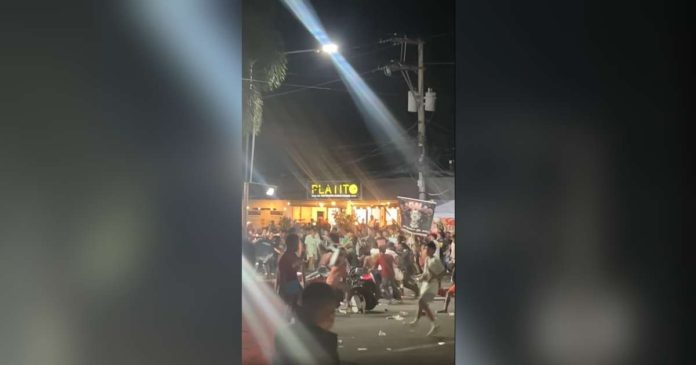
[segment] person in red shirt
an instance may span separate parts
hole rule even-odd
[[[373,269],[380,267],[381,283],[382,289],[386,294],[390,304],[392,304],[394,299],[397,297],[399,290],[395,280],[394,267],[395,261],[393,256],[386,253],[386,240],[380,237],[377,241],[380,253],[375,261]]]

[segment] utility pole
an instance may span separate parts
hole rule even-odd
[[[421,39],[411,39],[404,37],[394,37],[379,42],[381,43],[390,43],[401,46],[401,55],[400,62],[393,62],[389,65],[382,68],[387,76],[391,76],[393,72],[400,71],[404,78],[414,99],[418,117],[418,133],[417,142],[419,153],[417,162],[418,168],[418,191],[420,200],[427,200],[426,185],[425,176],[427,175],[426,132],[425,120],[426,102],[425,103],[426,95],[424,91],[424,48],[425,42]],[[405,64],[406,60],[407,48],[408,44],[417,46],[418,50],[418,63],[416,67]],[[414,88],[408,75],[408,71],[417,72],[417,86]],[[408,111],[413,111],[410,106]],[[435,109],[428,109],[432,111]]]
[[[424,58],[423,54],[424,48],[424,43],[420,38],[417,42],[418,48],[418,91],[417,95],[418,117],[418,145],[420,149],[420,154],[418,162],[419,168],[419,181],[418,179],[419,197],[420,200],[426,200],[426,188],[424,176],[427,165],[425,160],[426,152],[426,145],[425,141],[426,137],[425,132],[425,106],[424,83]]]
[[[251,137],[251,155],[249,155],[249,136],[247,133],[246,144],[246,155],[247,159],[245,169],[245,177],[243,186],[242,219],[242,226],[246,235],[247,229],[247,223],[248,219],[247,214],[247,209],[249,198],[249,183],[252,182],[253,172],[254,146],[255,142],[254,119],[254,106],[252,105],[253,83],[253,72],[255,61],[251,59],[249,71],[249,91],[248,104],[249,112],[248,114],[250,119],[249,122]],[[249,168],[248,175],[246,170],[247,166]]]

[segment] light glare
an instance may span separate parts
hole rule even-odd
[[[332,54],[338,52],[338,47],[336,44],[330,43],[322,46],[322,51],[328,54]]]

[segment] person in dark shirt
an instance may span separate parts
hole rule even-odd
[[[401,257],[402,269],[404,276],[402,283],[404,287],[409,289],[414,292],[415,297],[419,297],[419,289],[418,285],[413,278],[417,273],[415,268],[414,257],[412,252],[408,246],[403,236],[399,236],[399,245],[398,252]]]
[[[335,309],[338,304],[334,290],[328,285],[324,283],[311,283],[303,291],[301,297],[301,304],[298,308],[298,321],[280,330],[275,338],[275,347],[276,351],[273,361],[273,365],[336,365],[340,364],[338,352],[338,339],[336,333],[330,332],[335,320]]]
[[[302,249],[298,236],[294,234],[289,234],[286,238],[286,250],[280,258],[278,264],[276,279],[276,288],[279,295],[288,306],[292,309],[296,309],[298,299],[302,289],[298,276],[298,272],[303,274],[303,264],[301,259]]]

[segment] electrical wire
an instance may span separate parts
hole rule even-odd
[[[263,99],[267,99],[283,95],[286,95],[306,90],[310,88],[314,88],[332,84],[343,81],[343,78],[332,80],[312,85],[283,92],[269,94],[263,97]],[[371,70],[359,73],[358,75],[361,76],[379,71],[380,69],[376,68]],[[349,92],[346,90],[333,89],[336,91],[342,91]]]

